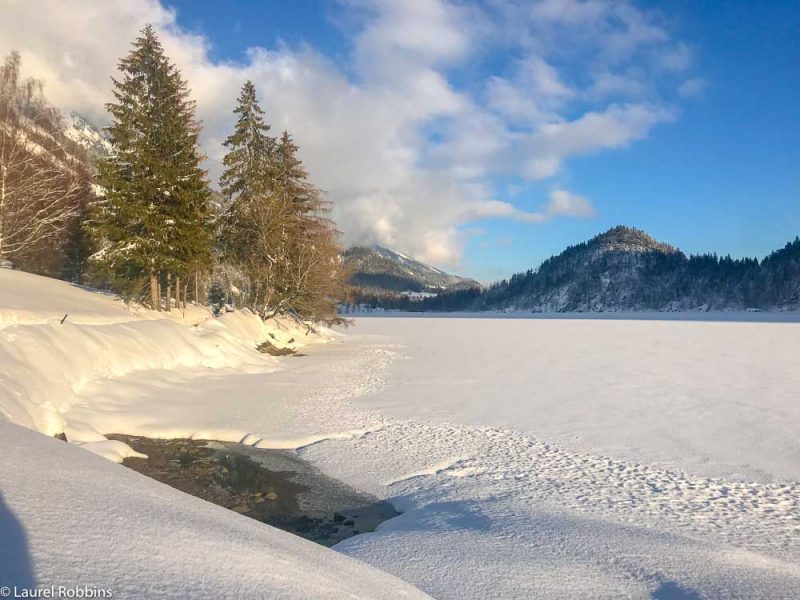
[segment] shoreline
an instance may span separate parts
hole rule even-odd
[[[433,312],[423,311],[417,312],[409,311],[375,310],[377,311],[341,313],[343,317],[355,319],[364,318],[421,318],[464,319],[509,319],[532,320],[605,320],[636,321],[675,321],[708,322],[773,323],[791,324],[800,322],[800,311],[761,311],[757,312],[735,311],[618,311],[592,312],[528,312],[524,311],[502,312],[491,311],[483,312]]]

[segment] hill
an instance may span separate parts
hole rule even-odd
[[[86,150],[90,157],[97,158],[105,157],[110,155],[112,151],[112,146],[106,135],[100,128],[93,124],[85,117],[72,111],[69,116],[63,119],[63,134],[68,138]]]
[[[455,292],[422,302],[411,308],[419,310],[488,310],[554,312],[727,310],[800,310],[800,239],[796,239],[764,259],[720,257],[715,254],[687,255],[677,248],[655,239],[643,231],[631,227],[617,226],[585,242],[569,247],[561,253],[546,260],[537,268],[520,273],[491,286],[481,293]]]

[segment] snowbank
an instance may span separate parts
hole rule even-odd
[[[306,328],[276,320],[266,323],[248,311],[236,311],[215,319],[206,311],[196,308],[186,312],[157,313],[139,308],[130,308],[113,296],[81,289],[61,281],[0,268],[0,414],[13,422],[50,435],[66,430],[63,414],[78,402],[81,390],[90,383],[140,372],[159,370],[236,368],[241,371],[262,372],[276,368],[275,360],[254,351],[257,344],[269,340],[279,346],[298,347],[323,340],[333,333],[306,335]],[[104,440],[96,432],[78,423],[65,431],[70,441],[88,444]],[[96,450],[112,446],[107,443]],[[106,455],[114,459],[116,452]]]
[[[274,598],[289,599],[325,598],[338,599],[428,598],[412,586],[353,559],[176,490],[97,457],[78,448],[0,420],[0,541],[0,585],[24,588],[56,586],[109,589],[115,598],[135,600],[143,598],[198,599]]]

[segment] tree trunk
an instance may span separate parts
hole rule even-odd
[[[157,277],[155,272],[151,271],[150,276],[150,285],[151,303],[151,307],[153,310],[160,311],[160,303],[158,281]]]
[[[194,300],[196,305],[200,305],[199,292],[199,271],[195,269],[195,295]]]
[[[171,294],[172,292],[171,275],[167,273],[166,280],[166,311],[171,313]]]
[[[3,261],[3,244],[5,203],[6,197],[6,184],[7,168],[5,165],[5,152],[0,157],[0,261]]]
[[[181,277],[176,275],[175,285],[176,307],[179,311],[181,308]]]

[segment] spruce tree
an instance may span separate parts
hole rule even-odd
[[[291,212],[300,217],[305,216],[321,208],[323,204],[320,191],[307,181],[308,175],[302,163],[297,156],[298,147],[294,143],[290,134],[284,130],[276,149],[274,162],[275,180],[275,186],[286,199],[289,204]]]
[[[244,274],[247,282],[237,281],[237,288],[247,287],[248,303],[257,311],[271,298],[270,289],[279,255],[280,233],[285,216],[282,205],[277,202],[272,192],[274,175],[273,158],[275,140],[268,135],[270,127],[264,122],[263,112],[258,103],[255,87],[250,80],[243,85],[234,113],[238,116],[234,131],[224,142],[229,151],[223,159],[224,171],[220,179],[221,189],[230,203],[221,220],[219,242],[224,260]]]
[[[298,149],[288,132],[284,132],[279,143],[268,135],[269,130],[257,101],[255,88],[249,80],[243,87],[234,113],[238,116],[235,129],[225,142],[228,152],[222,162],[226,167],[220,181],[222,190],[230,203],[221,220],[219,243],[226,266],[226,272],[242,273],[235,286],[246,293],[246,303],[265,318],[280,313],[293,313],[305,318],[335,319],[335,301],[341,295],[342,271],[335,227],[326,217],[327,206],[317,188],[308,182],[307,173],[297,155]]]
[[[268,191],[271,181],[270,167],[272,154],[276,141],[268,135],[270,128],[264,121],[264,113],[258,103],[254,84],[248,80],[243,86],[234,112],[238,117],[234,133],[229,136],[223,144],[229,151],[223,159],[224,171],[220,179],[220,183],[223,194],[231,200],[238,200],[245,203]]]
[[[113,119],[107,130],[114,148],[112,156],[100,162],[97,183],[105,192],[94,219],[94,233],[104,246],[95,258],[115,276],[132,282],[148,277],[153,307],[160,310],[159,279],[171,279],[206,266],[210,260],[210,241],[208,207],[210,193],[205,172],[200,165],[203,158],[198,149],[200,126],[195,117],[195,103],[189,99],[189,90],[178,69],[169,61],[152,27],[148,25],[134,42],[132,51],[119,62],[120,79],[112,78],[114,102],[105,105]]]

